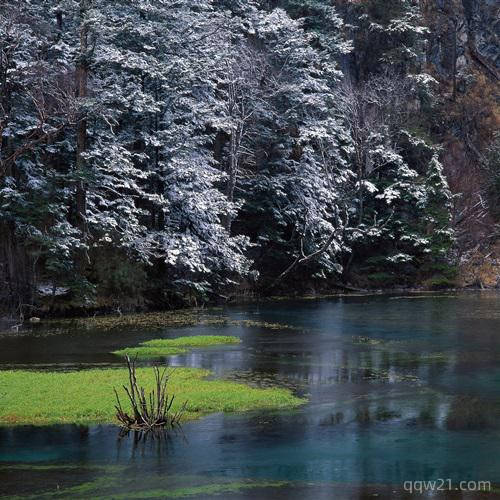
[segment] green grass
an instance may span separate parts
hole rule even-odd
[[[14,371],[0,371],[0,425],[34,424],[39,425],[70,423],[86,424],[115,422],[115,405],[114,386],[124,396],[123,385],[127,384],[128,374],[127,369],[96,369],[71,372],[42,372],[18,370]],[[207,370],[179,367],[172,369],[168,392],[176,396],[172,410],[176,410],[187,400],[187,410],[184,416],[185,420],[194,419],[208,413],[242,411],[260,409],[274,409],[295,407],[306,401],[295,397],[289,390],[279,388],[259,389],[229,381],[205,379],[211,373]],[[153,387],[154,379],[152,367],[137,368],[138,383],[149,389]]]
[[[239,338],[232,336],[223,336],[202,335],[198,336],[187,336],[171,339],[155,339],[141,343],[139,346],[126,348],[112,352],[114,354],[122,356],[127,355],[131,357],[146,358],[152,358],[164,356],[181,354],[185,353],[191,348],[197,348],[229,344],[237,344],[241,342]]]

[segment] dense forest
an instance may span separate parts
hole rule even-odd
[[[0,300],[3,310],[22,315],[86,309],[121,310],[197,305],[234,296],[318,293],[355,288],[496,286],[499,277],[500,147],[498,96],[498,9],[492,1],[378,0],[0,0]]]

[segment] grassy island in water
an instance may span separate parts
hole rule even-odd
[[[90,424],[115,422],[115,397],[113,388],[124,395],[122,386],[128,384],[128,372],[126,368],[107,368],[65,372],[59,371],[55,372],[20,370],[0,371],[0,425],[17,425],[21,424],[42,425],[70,423]],[[288,389],[278,388],[261,389],[226,380],[208,380],[209,370],[184,367],[170,368],[169,393],[175,395],[173,406],[174,411],[187,401],[186,411],[183,418],[189,420],[214,412],[232,412],[249,410],[290,408],[301,404],[305,401],[295,396]],[[174,339],[162,339],[146,342],[135,348],[126,349],[117,353],[151,357],[182,353],[191,348],[225,344],[235,344],[241,341],[235,337],[209,336],[197,336]],[[137,368],[138,383],[150,391],[154,385],[154,375],[151,367]]]

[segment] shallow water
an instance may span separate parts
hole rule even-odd
[[[220,325],[158,330],[132,329],[108,332],[37,328],[25,334],[0,334],[0,367],[70,369],[119,364],[120,359],[108,353],[120,347],[135,345],[145,339],[193,334],[230,334],[242,337],[242,345],[211,349],[169,358],[169,364],[208,368],[217,375],[261,386],[278,385],[292,388],[298,395],[307,395],[309,403],[297,410],[231,415],[216,414],[183,426],[183,433],[164,440],[135,441],[133,436],[120,439],[114,426],[72,426],[0,428],[0,495],[73,498],[370,498],[374,493],[383,498],[405,498],[404,481],[451,480],[454,489],[460,481],[486,481],[500,485],[500,295],[493,292],[460,294],[433,294],[408,296],[359,296],[318,300],[282,301],[231,307],[211,313],[232,319],[285,324],[294,328],[271,329],[260,326]],[[438,491],[437,496],[449,498],[478,498],[478,492]]]

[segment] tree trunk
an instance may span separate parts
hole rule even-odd
[[[84,179],[85,171],[85,163],[84,154],[87,148],[87,121],[84,112],[78,121],[76,139],[77,146],[76,151],[76,170],[79,177],[76,187],[76,200],[77,226],[81,232],[83,241],[86,242],[87,238],[87,187]],[[87,95],[88,81],[88,29],[87,22],[88,0],[80,0],[80,51],[76,69],[76,88],[77,96],[81,103]]]
[[[453,29],[453,41],[452,58],[453,56],[452,63],[452,100],[455,101],[457,93],[457,80],[456,76],[457,68],[457,47],[458,25],[458,18],[452,19]]]
[[[34,262],[31,262],[26,250],[15,234],[15,225],[5,222],[0,225],[0,240],[2,243],[0,249],[0,311],[13,313],[17,310],[21,315],[25,306],[33,305],[35,284],[34,275],[32,271]]]
[[[237,136],[238,132],[234,131],[231,136],[230,141],[230,155],[228,173],[228,182],[226,188],[226,197],[231,204],[234,200],[234,192],[236,184],[236,180],[238,167],[238,152],[239,146]],[[228,233],[231,233],[232,217],[228,212],[225,219],[225,227]]]

